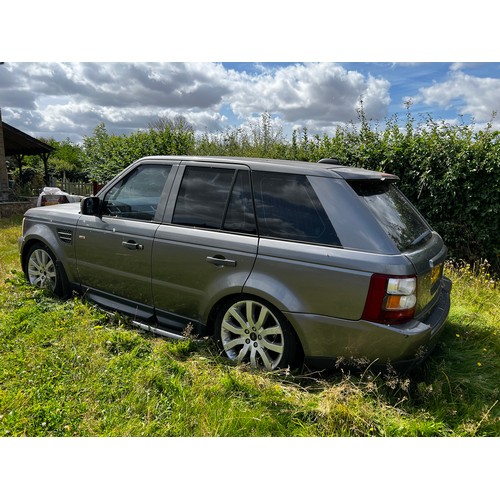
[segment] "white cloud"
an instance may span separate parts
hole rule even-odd
[[[476,77],[457,70],[451,73],[449,79],[443,82],[434,84],[420,89],[419,95],[415,99],[416,103],[420,101],[430,105],[436,104],[444,108],[455,106],[459,100],[458,107],[460,114],[471,114],[476,120],[483,121],[487,121],[491,118],[491,114],[499,109],[500,79],[494,78]]]
[[[4,120],[15,119],[21,109],[25,123],[13,123],[29,133],[39,133],[43,130],[56,136],[74,134],[89,135],[99,122],[105,122],[117,133],[127,133],[146,126],[157,117],[183,114],[198,132],[222,130],[234,121],[229,110],[243,122],[266,111],[271,113],[288,126],[307,126],[313,132],[320,132],[336,124],[356,120],[356,111],[362,98],[367,115],[372,118],[384,118],[389,102],[389,82],[381,78],[367,77],[356,71],[348,71],[340,65],[331,63],[299,63],[277,68],[256,64],[252,74],[225,69],[222,64],[212,63],[10,63],[1,69],[7,71],[10,80],[0,91],[0,100],[3,104]]]
[[[347,122],[356,118],[357,109],[362,98],[366,110],[371,118],[382,118],[386,115],[389,102],[389,81],[371,77],[365,78],[361,73],[347,70],[339,65],[331,63],[307,63],[283,67],[271,72],[251,76],[243,74],[232,86],[233,92],[230,98],[230,105],[237,116],[244,118],[267,111],[274,114],[281,114],[284,121],[292,123],[301,122],[315,123],[320,128],[338,122]]]
[[[391,92],[399,91],[398,102],[402,95],[414,93],[410,88],[415,82],[430,81],[437,69],[431,65],[416,65],[413,71],[410,66],[401,64],[371,67],[372,75],[361,65],[350,71],[347,65],[324,62],[268,65],[259,63],[243,65],[248,71],[228,69],[221,64],[205,62],[173,63],[90,63],[7,63],[0,67],[0,101],[4,120],[32,135],[60,139],[67,137],[78,138],[91,134],[99,122],[104,122],[110,132],[117,134],[128,133],[145,128],[158,117],[184,116],[197,132],[218,132],[230,126],[241,126],[265,112],[271,113],[273,121],[288,131],[306,126],[311,134],[334,133],[336,126],[357,121],[357,112],[362,101],[366,117],[382,121],[391,112]],[[422,103],[434,108],[450,109],[445,118],[453,118],[460,114],[472,114],[477,121],[487,121],[498,106],[500,79],[471,76],[466,73],[468,65],[454,63],[447,74],[440,73],[445,80],[420,88],[419,93],[411,98],[415,104]],[[406,94],[400,92],[407,85]]]

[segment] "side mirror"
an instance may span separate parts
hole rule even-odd
[[[81,215],[88,215],[99,216],[101,206],[101,202],[100,198],[96,196],[88,197],[83,198],[80,204]]]

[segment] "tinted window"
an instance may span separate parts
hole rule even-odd
[[[350,183],[353,188],[371,211],[386,233],[395,243],[398,249],[402,251],[425,241],[431,235],[430,228],[417,211],[400,191],[392,183],[380,182],[359,181]]]
[[[213,229],[222,229],[235,232],[255,233],[255,226],[249,176],[248,172],[229,169],[198,167],[187,167],[182,180],[172,220],[174,224]]]
[[[140,165],[127,176],[112,187],[106,195],[104,199],[104,207],[103,215],[108,215],[123,218],[128,218],[144,220],[152,220],[154,216],[169,173],[171,169],[171,165]]]
[[[252,175],[254,179],[255,199],[259,233],[263,236],[332,245],[340,245],[337,235],[317,196],[305,175],[284,174],[268,172],[256,172]]]
[[[256,234],[256,227],[249,173],[248,171],[238,171],[231,195],[223,226],[225,230],[252,234]]]

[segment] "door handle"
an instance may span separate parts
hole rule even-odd
[[[236,267],[237,263],[237,261],[233,260],[226,259],[226,258],[222,256],[216,255],[217,256],[210,257],[210,256],[206,258],[206,261],[218,267],[225,267],[223,266],[232,267]]]
[[[144,248],[145,247],[141,244],[136,243],[135,241],[129,241],[131,240],[127,241],[122,241],[122,246],[130,250],[143,250]]]

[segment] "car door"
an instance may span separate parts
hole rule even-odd
[[[172,164],[151,162],[140,164],[120,178],[102,196],[102,213],[98,216],[82,215],[78,223],[75,241],[77,265],[81,286],[90,298],[103,305],[112,307],[142,318],[149,318],[153,312],[153,304],[151,286],[151,254],[154,236],[159,226],[159,213],[163,213],[166,203],[169,176],[172,170]]]
[[[212,305],[225,295],[240,292],[252,269],[256,257],[258,242],[251,190],[249,168],[243,165],[206,164],[191,162],[180,167],[165,214],[164,223],[158,228],[152,250],[153,297],[158,321],[164,326],[179,330],[189,321],[196,327],[204,323]]]

